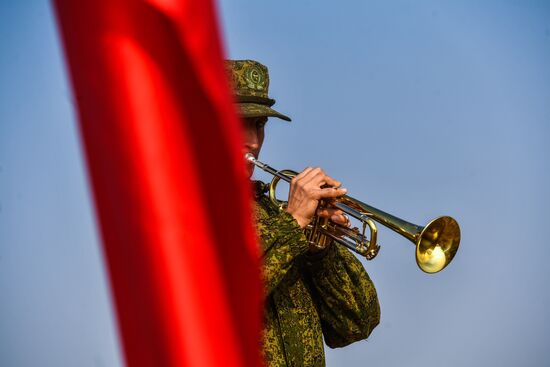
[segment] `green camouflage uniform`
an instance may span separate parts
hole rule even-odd
[[[302,230],[292,216],[285,212],[280,212],[265,195],[258,195],[255,213],[258,231],[263,247],[264,280],[266,289],[263,353],[267,366],[325,366],[323,336],[327,345],[332,348],[344,346],[356,341],[367,338],[380,319],[380,310],[376,291],[372,282],[360,262],[344,247],[334,244],[327,249],[314,255],[308,253],[309,246]]]
[[[266,298],[263,349],[264,358],[268,366],[325,366],[323,338],[329,347],[341,347],[356,341],[367,338],[380,319],[380,310],[377,295],[373,284],[360,262],[346,249],[339,245],[333,244],[326,249],[313,255],[309,253],[309,246],[302,230],[292,216],[279,210],[264,194],[264,185],[257,182],[255,214],[258,232],[263,248],[263,269]],[[268,97],[269,76],[266,66],[252,60],[228,60],[226,64],[241,117],[248,118],[267,116],[290,121],[289,117],[271,108],[276,101]]]

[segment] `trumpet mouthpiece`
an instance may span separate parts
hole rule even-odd
[[[256,160],[252,153],[246,153],[244,157],[246,160],[250,162],[254,162]]]

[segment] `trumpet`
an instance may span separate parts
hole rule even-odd
[[[406,221],[346,195],[327,201],[321,201],[319,205],[337,208],[360,222],[362,228],[349,228],[330,221],[326,218],[315,216],[312,221],[305,229],[306,238],[311,245],[323,248],[332,240],[363,256],[368,260],[374,259],[380,250],[377,239],[377,228],[375,222],[379,223],[406,238],[416,246],[416,263],[421,270],[427,273],[436,273],[444,269],[453,259],[458,249],[460,241],[460,228],[458,222],[450,216],[443,216],[433,219],[423,227]],[[270,200],[283,211],[286,202],[276,199],[276,188],[280,180],[290,183],[297,172],[290,170],[277,170],[258,160],[252,154],[246,153],[245,159],[264,171],[274,176],[268,187]]]

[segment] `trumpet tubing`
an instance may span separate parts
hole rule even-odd
[[[449,216],[443,216],[434,219],[424,226],[419,226],[392,215],[349,196],[345,195],[329,202],[328,205],[339,209],[345,213],[361,222],[363,228],[349,228],[331,222],[324,218],[314,217],[311,224],[306,227],[306,235],[311,244],[323,246],[332,240],[371,260],[376,256],[380,248],[377,242],[377,233],[376,222],[390,229],[411,241],[416,246],[416,261],[419,268],[426,273],[435,273],[444,269],[453,259],[458,249],[460,241],[460,228],[457,221]],[[269,186],[269,196],[272,202],[283,209],[285,202],[276,199],[276,187],[281,179],[290,183],[296,172],[289,170],[276,170],[264,163],[257,160],[251,153],[245,154],[245,159],[266,172],[274,176]],[[368,237],[366,233],[368,227]]]

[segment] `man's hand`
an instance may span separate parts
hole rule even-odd
[[[288,203],[286,211],[296,219],[301,228],[305,228],[311,221],[315,215],[327,218],[338,224],[349,226],[349,220],[340,209],[332,208],[318,208],[319,201],[323,199],[332,199],[346,194],[347,189],[341,188],[341,183],[326,175],[322,169],[308,167],[291,180]]]

